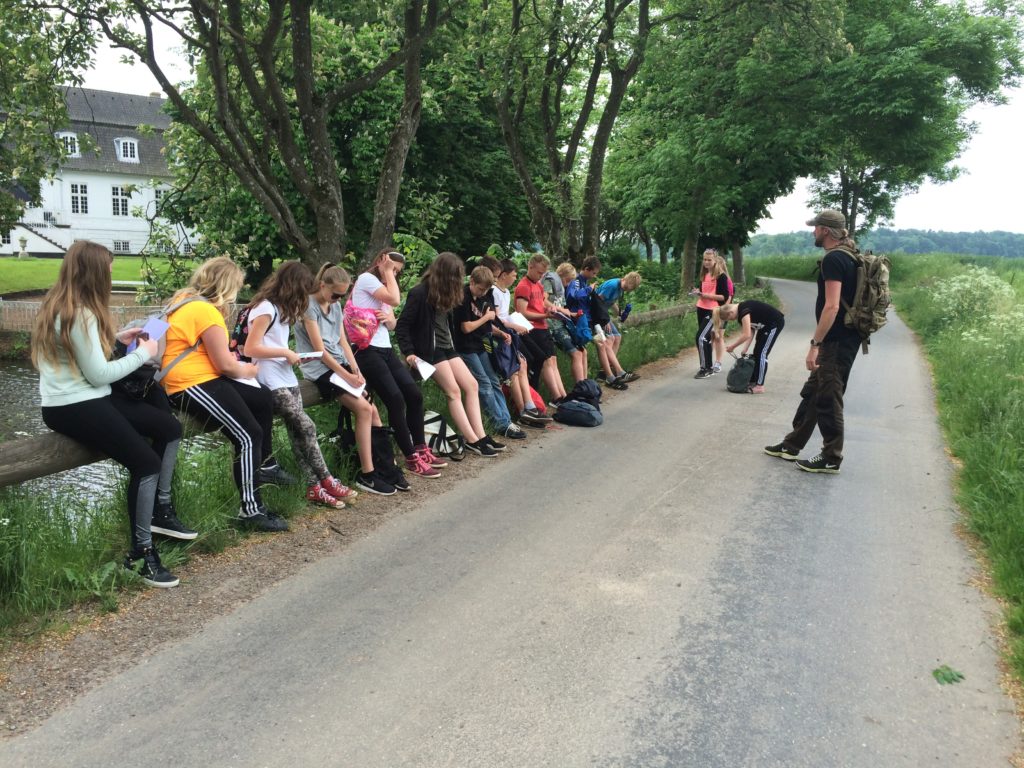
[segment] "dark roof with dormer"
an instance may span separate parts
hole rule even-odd
[[[165,100],[157,96],[143,96],[69,86],[65,91],[70,124],[65,130],[81,135],[89,134],[95,142],[99,152],[82,151],[80,158],[67,158],[62,165],[63,169],[105,172],[149,178],[169,176],[164,153],[163,130],[170,126],[171,119],[164,111]],[[115,140],[125,138],[137,140],[139,163],[120,162],[115,150]],[[143,134],[138,126],[151,126],[154,131]]]

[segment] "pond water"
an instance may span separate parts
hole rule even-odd
[[[45,433],[49,430],[42,421],[38,385],[38,374],[28,361],[0,360],[0,442]],[[27,486],[44,491],[72,490],[91,496],[110,489],[118,480],[118,466],[110,461],[103,461],[28,482]]]

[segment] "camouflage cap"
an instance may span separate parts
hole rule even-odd
[[[846,223],[844,215],[839,211],[832,209],[827,209],[820,212],[813,218],[805,223],[809,226],[823,226],[834,229],[846,229]]]

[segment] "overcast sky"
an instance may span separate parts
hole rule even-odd
[[[1024,92],[1018,89],[1010,94],[1010,103],[1000,106],[978,105],[968,115],[979,127],[957,164],[966,171],[958,180],[942,185],[925,184],[920,191],[901,200],[896,207],[894,228],[955,231],[999,231],[1024,232],[1024,213],[1018,200],[1020,187],[1024,180],[1024,151],[1019,135],[1024,125]],[[85,87],[139,94],[158,92],[159,88],[147,69],[140,65],[130,66],[119,63],[120,54],[110,49],[101,49],[98,53],[96,67],[85,76]],[[759,222],[758,233],[776,233],[802,230],[811,213],[807,203],[806,183],[800,182],[793,194],[776,202],[770,209],[770,217]],[[169,76],[174,81],[186,79],[188,74],[169,45],[158,46],[156,50],[165,50]]]

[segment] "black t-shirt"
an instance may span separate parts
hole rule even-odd
[[[462,331],[462,323],[479,320],[488,309],[494,309],[493,294],[489,289],[481,298],[474,298],[468,284],[464,288],[463,302],[453,311],[454,329],[454,342],[456,351],[464,353],[478,353],[484,351],[483,339],[491,333],[491,323],[485,323],[475,330],[467,334]]]
[[[821,263],[818,278],[818,292],[815,309],[815,320],[820,320],[825,302],[825,281],[840,281],[842,285],[840,306],[836,317],[830,329],[822,341],[859,340],[859,335],[856,330],[846,327],[844,320],[846,312],[842,302],[852,304],[856,293],[857,273],[857,264],[847,251],[837,249],[827,252]]]
[[[760,324],[767,328],[778,327],[784,323],[784,314],[773,306],[757,300],[744,300],[737,305],[737,319],[741,321],[743,317],[749,315],[752,324]]]

